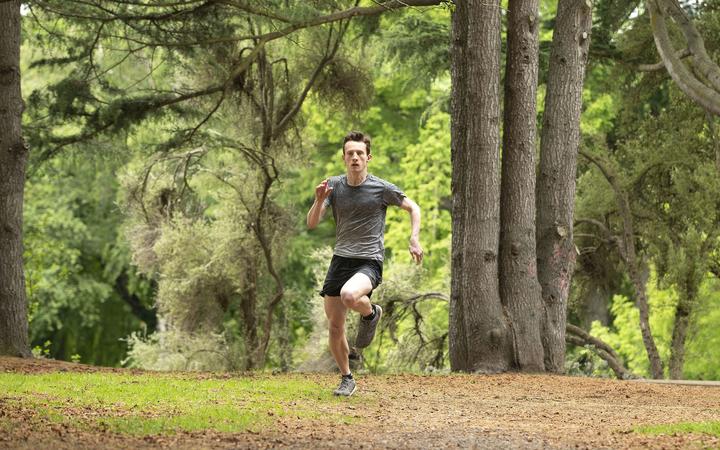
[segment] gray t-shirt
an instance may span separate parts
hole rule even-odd
[[[365,181],[356,187],[348,184],[346,174],[329,178],[328,185],[334,189],[325,201],[325,206],[331,206],[336,224],[336,243],[334,254],[343,257],[384,260],[384,233],[387,205],[401,206],[406,194],[393,184],[372,175],[368,175]]]

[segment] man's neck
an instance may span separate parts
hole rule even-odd
[[[363,183],[366,179],[368,175],[368,171],[363,171],[365,172],[357,173],[347,173],[347,181],[349,185],[353,186],[357,186]]]

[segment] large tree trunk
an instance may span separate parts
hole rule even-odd
[[[451,69],[452,86],[451,97],[451,163],[453,167],[451,185],[452,197],[451,286],[451,300],[449,304],[449,356],[452,370],[467,370],[468,353],[463,303],[465,289],[463,285],[464,260],[463,243],[466,205],[464,191],[466,177],[464,167],[466,167],[466,138],[465,125],[467,121],[468,109],[465,94],[467,90],[466,76],[467,56],[467,4],[463,1],[458,1],[452,17]]]
[[[545,314],[543,333],[544,361],[546,370],[559,373],[564,372],[566,315],[566,307],[570,284],[576,257],[576,251],[573,241],[573,222],[577,155],[580,137],[579,126],[585,68],[587,61],[592,21],[592,10],[587,0],[559,0],[551,52],[542,133],[539,175],[537,190],[537,242],[538,276],[541,285]]]
[[[508,370],[510,357],[507,327],[500,299],[498,281],[499,215],[499,75],[500,53],[500,1],[486,3],[464,0],[457,0],[453,16],[452,99],[453,223],[452,274],[450,317],[450,357],[452,370],[494,372]]]
[[[22,228],[23,224],[23,195],[27,158],[28,153],[21,134],[21,118],[24,105],[21,94],[20,75],[20,40],[21,24],[20,1],[0,1],[0,355],[23,356],[30,356],[28,336],[27,307],[23,266]]]
[[[536,140],[536,93],[538,70],[538,0],[510,0],[508,17],[504,121],[501,194],[500,294],[508,316],[514,353],[514,367],[523,371],[544,371],[543,348],[541,340],[541,324],[544,317],[541,296],[541,289],[538,282],[535,235],[535,162]]]

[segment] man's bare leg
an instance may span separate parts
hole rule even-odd
[[[372,305],[368,296],[372,289],[372,284],[370,278],[366,275],[362,273],[357,273],[345,283],[341,290],[341,302],[348,308],[358,312],[363,316],[359,322],[357,335],[353,344],[359,349],[364,348],[370,345],[375,335],[378,323],[382,315],[382,308],[378,305]]]
[[[359,313],[364,317],[370,315],[373,311],[371,303],[367,294],[372,291],[372,283],[369,277],[363,273],[357,273],[347,281],[341,289],[340,298],[344,306]]]
[[[346,375],[350,374],[349,362],[348,357],[349,353],[349,349],[345,332],[345,323],[347,311],[347,307],[344,305],[339,296],[326,296],[324,298],[324,309],[329,322],[329,344],[330,350],[342,375]]]

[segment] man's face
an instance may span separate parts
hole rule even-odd
[[[343,159],[348,173],[363,173],[367,168],[367,163],[373,157],[367,154],[366,144],[363,142],[349,141],[344,144]]]

